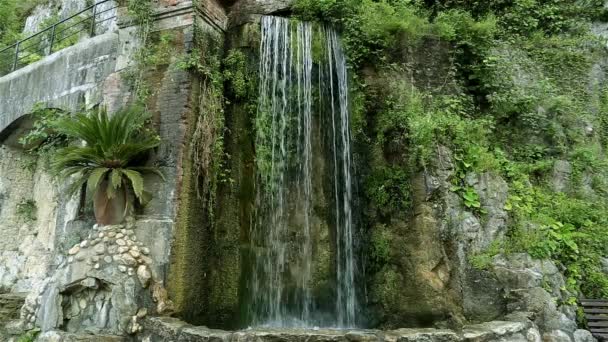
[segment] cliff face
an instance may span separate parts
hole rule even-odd
[[[606,54],[603,40],[607,25],[595,22],[585,36],[547,31],[542,37],[504,31],[487,33],[483,15],[448,18],[443,9],[422,11],[437,27],[407,11],[396,16],[417,25],[390,25],[395,8],[378,17],[373,4],[362,13],[349,9],[312,15],[303,12],[305,1],[299,1],[294,13],[307,19],[324,18],[343,30],[346,52],[351,59],[351,108],[355,174],[357,258],[360,327],[388,329],[388,333],[360,332],[362,338],[419,341],[593,341],[577,322],[575,298],[607,296],[603,266],[606,222],[602,215],[606,200]],[[149,56],[139,76],[147,82],[147,103],[163,142],[150,162],[162,168],[167,180],[145,179],[155,197],[124,226],[93,228],[88,207],[77,198],[65,198],[63,185],[48,174],[48,158],[29,153],[17,141],[30,128],[37,103],[71,112],[100,105],[116,110],[139,95],[129,82],[141,42],[124,6],[118,9],[118,19],[105,23],[102,32],[0,79],[0,250],[0,292],[29,293],[19,321],[7,314],[11,339],[31,328],[43,328],[43,340],[79,338],[88,332],[110,340],[122,335],[145,341],[229,339],[260,340],[341,340],[354,338],[335,331],[307,332],[300,331],[231,333],[189,326],[193,324],[226,329],[242,328],[246,318],[253,252],[250,240],[256,196],[256,110],[259,74],[260,16],[270,14],[293,15],[290,1],[207,1],[161,1],[156,3]],[[313,279],[310,286],[321,306],[331,302],[335,288],[335,250],[326,185],[318,178],[315,183]],[[34,32],[46,18],[82,9],[82,2],[64,1],[38,6],[27,20],[25,32]],[[171,313],[182,319],[146,318]],[[321,159],[313,161],[318,169],[325,167]],[[299,232],[292,231],[294,246]],[[315,139],[324,139],[317,129]]]

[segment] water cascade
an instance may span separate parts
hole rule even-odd
[[[309,327],[317,325],[341,327],[355,327],[357,306],[355,283],[355,244],[352,205],[352,164],[349,116],[348,78],[345,58],[338,34],[331,28],[314,26],[309,23],[292,21],[284,18],[268,16],[262,18],[259,76],[259,96],[256,123],[256,144],[257,192],[254,231],[251,237],[251,248],[255,257],[250,284],[251,296],[251,324],[281,327]],[[318,217],[313,213],[319,191],[327,192],[327,224],[331,231],[334,260],[330,261],[335,272],[334,301],[331,312],[320,312],[318,300],[311,291],[314,274],[313,266],[314,232],[319,229]],[[315,190],[319,181],[326,185],[323,190]]]

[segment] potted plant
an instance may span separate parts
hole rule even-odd
[[[149,117],[149,113],[138,107],[131,107],[110,115],[103,109],[78,114],[59,121],[54,124],[56,130],[78,143],[57,150],[52,161],[52,167],[57,174],[71,183],[70,193],[73,194],[85,185],[93,197],[94,210],[97,223],[104,225],[122,224],[132,205],[130,197],[142,202],[145,198],[143,173],[155,173],[163,177],[157,168],[145,166],[146,154],[159,145],[160,139],[158,135],[145,128],[144,124]]]

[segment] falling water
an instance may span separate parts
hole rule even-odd
[[[353,233],[351,172],[352,166],[350,139],[347,69],[338,34],[330,28],[313,28],[310,23],[294,22],[278,17],[263,17],[260,56],[259,100],[256,121],[256,148],[258,179],[255,228],[252,237],[252,249],[255,255],[255,265],[251,281],[252,323],[258,325],[307,327],[320,324],[344,327],[355,326],[356,300],[354,280],[355,264]],[[313,248],[312,229],[312,211],[314,200],[313,181],[320,177],[329,178],[332,188],[336,254],[336,298],[334,318],[331,322],[319,322],[314,298],[311,292]],[[322,135],[329,137],[327,154],[314,150],[313,127],[324,131]],[[313,165],[313,160],[318,157],[329,159],[331,174],[321,174]],[[313,88],[313,75],[318,76],[317,89]],[[313,48],[313,38],[324,45]],[[317,60],[313,60],[313,51],[319,50]],[[316,89],[318,96],[312,96]]]

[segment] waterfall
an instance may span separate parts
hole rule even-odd
[[[354,236],[352,208],[352,162],[349,117],[348,78],[346,62],[338,34],[332,28],[314,27],[310,23],[291,21],[284,18],[267,16],[262,18],[259,73],[259,95],[256,121],[256,147],[257,187],[256,207],[251,244],[255,259],[251,277],[251,321],[254,325],[311,327],[317,325],[352,327],[356,325],[356,310]],[[331,186],[333,222],[329,222],[334,233],[336,282],[333,318],[321,320],[317,308],[316,301],[311,290],[313,278],[313,230],[319,229],[314,223],[315,181],[326,180]],[[317,159],[327,160],[328,170],[323,172],[314,166]],[[314,138],[326,137],[328,141],[322,144]],[[318,151],[317,146],[325,146],[324,151]],[[313,79],[319,82],[313,88]]]

